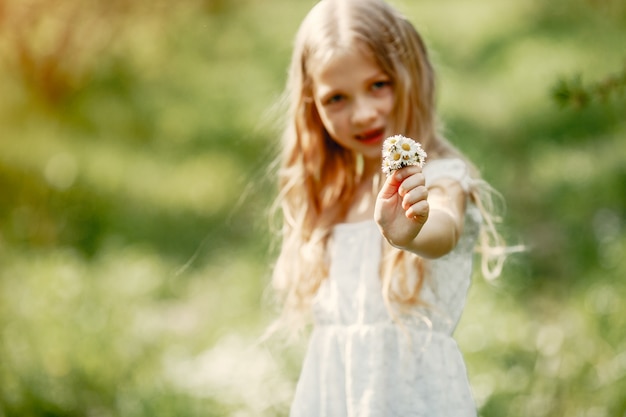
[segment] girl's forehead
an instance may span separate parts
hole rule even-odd
[[[360,42],[358,42],[351,45],[337,46],[323,50],[318,50],[316,54],[312,54],[309,58],[307,66],[309,69],[310,74],[322,72],[326,69],[335,65],[337,62],[345,60],[347,58],[357,58],[361,61],[367,62],[371,65],[378,67],[380,67],[372,51]],[[351,69],[346,68],[346,72]]]

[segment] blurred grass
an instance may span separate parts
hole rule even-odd
[[[291,346],[255,343],[274,313],[265,294],[275,250],[266,215],[275,188],[267,169],[279,145],[275,107],[284,83],[292,39],[299,21],[314,2],[193,0],[165,2],[2,0],[0,12],[0,416],[224,416],[285,416],[305,342]],[[473,159],[508,202],[505,232],[511,243],[525,243],[530,250],[512,257],[502,278],[491,285],[477,275],[458,334],[482,416],[589,416],[623,417],[626,413],[625,282],[626,97],[619,92],[580,108],[560,106],[550,97],[559,80],[582,74],[585,85],[620,71],[625,61],[626,8],[618,0],[534,2],[404,0],[398,4],[425,35],[439,74],[439,101],[448,136]]]

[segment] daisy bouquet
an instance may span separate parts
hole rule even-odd
[[[417,165],[422,167],[425,162],[427,154],[418,142],[401,135],[396,135],[387,138],[383,144],[382,157],[382,170],[388,177],[394,171],[404,167]]]

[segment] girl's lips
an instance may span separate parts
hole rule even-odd
[[[365,144],[371,144],[376,143],[382,141],[384,134],[384,129],[376,129],[374,130],[367,131],[357,135],[356,134],[356,139]]]

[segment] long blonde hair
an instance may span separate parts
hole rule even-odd
[[[282,212],[282,249],[274,267],[273,278],[274,287],[282,297],[284,321],[295,325],[309,309],[313,297],[328,273],[327,244],[333,226],[345,218],[361,178],[356,155],[335,143],[324,128],[312,97],[311,67],[339,48],[360,47],[371,53],[379,66],[391,78],[396,100],[392,127],[396,133],[418,139],[431,158],[455,156],[463,158],[461,154],[438,133],[435,106],[435,77],[424,42],[412,24],[396,10],[381,0],[320,0],[303,20],[296,37],[288,77],[286,97],[289,103],[288,120],[284,133],[278,174],[279,190],[275,206]],[[420,257],[387,246],[382,273],[384,298],[387,305],[410,306],[420,303],[419,294],[424,282],[424,265]],[[499,239],[487,210],[483,210],[491,237]],[[469,193],[480,204],[479,189]],[[406,268],[406,264],[413,264],[413,268]]]

